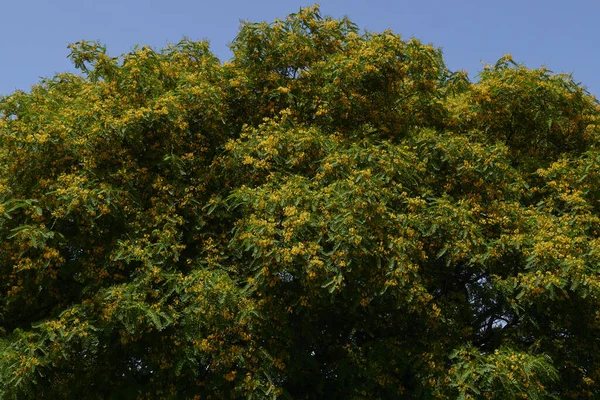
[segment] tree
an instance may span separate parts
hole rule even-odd
[[[111,57],[98,43],[82,42],[71,45],[71,59],[82,74],[59,74],[43,80],[28,93],[16,92],[0,99],[0,398],[494,398],[592,398],[600,395],[600,253],[600,108],[595,98],[569,76],[517,64],[508,56],[484,70],[475,84],[463,72],[449,72],[438,49],[387,31],[362,33],[350,20],[322,17],[316,5],[272,23],[244,23],[232,45],[233,59],[222,64],[210,51],[207,43],[184,40],[161,51],[142,46],[121,57]]]

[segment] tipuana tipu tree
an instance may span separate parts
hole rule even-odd
[[[321,16],[316,6],[271,23],[244,23],[232,44],[233,58],[222,64],[203,42],[184,41],[160,51],[141,46],[118,59],[97,43],[82,42],[72,45],[71,59],[82,74],[60,74],[43,80],[28,93],[16,92],[0,100],[0,398],[484,398],[593,398],[600,394],[600,280],[600,194],[599,109],[597,101],[567,75],[526,68],[506,56],[482,72],[476,84],[445,67],[440,50],[413,39],[406,41],[393,32],[363,33],[348,20]]]

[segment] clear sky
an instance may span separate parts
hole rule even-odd
[[[600,36],[600,0],[508,0],[500,1],[478,0],[321,0],[321,13],[339,17],[346,15],[361,27],[373,31],[392,30],[407,39],[412,36],[442,48],[448,67],[454,70],[466,69],[473,78],[485,63],[493,63],[504,54],[511,53],[516,60],[534,68],[544,65],[557,72],[569,72],[591,92],[600,98],[600,52],[597,47]],[[77,0],[2,0],[0,11],[0,94],[8,94],[17,89],[26,91],[43,76],[52,76],[55,72],[74,71],[68,59],[67,43],[83,40],[98,40],[107,46],[110,54],[117,55],[130,51],[136,43],[162,49],[167,42],[178,42],[184,35],[194,40],[209,39],[213,51],[223,62],[231,56],[228,46],[237,33],[241,20],[268,21],[283,17],[315,1],[277,0],[250,1],[228,0]]]

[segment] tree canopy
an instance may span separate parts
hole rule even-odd
[[[352,21],[323,16],[316,5],[270,23],[243,23],[231,46],[233,57],[223,64],[210,52],[208,44],[185,39],[160,51],[142,46],[115,58],[98,42],[73,43],[70,56],[80,74],[62,73],[42,80],[27,93],[18,91],[0,99],[0,398],[177,399],[269,398],[426,399],[598,398],[600,389],[600,108],[596,99],[568,75],[527,68],[506,55],[471,82],[465,73],[448,71],[439,48],[389,32],[362,32]]]

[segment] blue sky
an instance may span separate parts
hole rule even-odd
[[[534,68],[544,65],[557,72],[569,72],[591,92],[600,98],[600,54],[597,43],[600,38],[600,1],[581,0],[563,1],[519,0],[491,1],[453,0],[408,1],[358,0],[321,0],[321,13],[339,17],[346,15],[361,27],[373,31],[392,30],[407,39],[413,36],[443,49],[447,65],[454,70],[465,69],[474,77],[485,63],[493,63],[504,54],[511,53],[516,60]],[[94,0],[7,0],[2,2],[0,18],[0,94],[8,94],[17,89],[26,91],[43,76],[52,76],[55,72],[74,71],[68,59],[67,43],[83,40],[98,40],[107,46],[110,54],[117,55],[130,51],[136,43],[161,48],[168,42],[177,42],[184,36],[194,39],[209,39],[213,51],[223,62],[231,56],[227,45],[236,36],[241,20],[270,21],[296,11],[315,1],[268,0],[264,1],[192,0]]]

